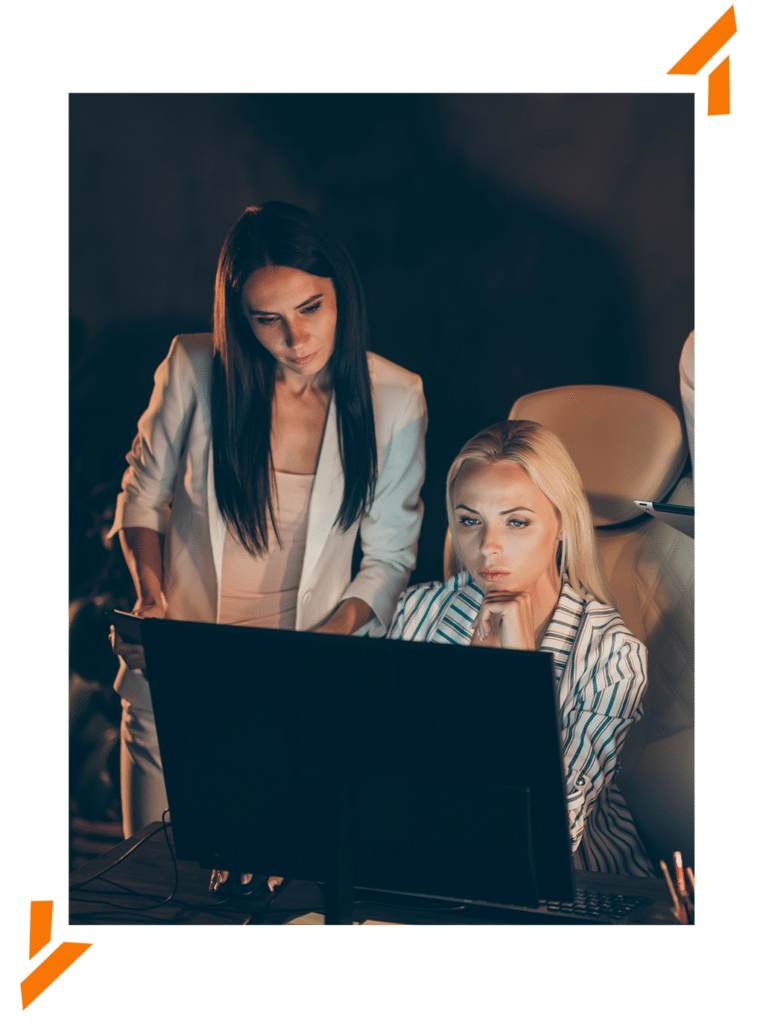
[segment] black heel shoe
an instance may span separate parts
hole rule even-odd
[[[217,870],[213,870],[209,885],[209,891],[215,895],[225,899],[236,897],[258,896],[267,891],[267,876],[253,876],[249,882],[243,883],[240,880],[240,873],[236,873],[239,877],[238,881],[234,879],[234,872],[229,871],[227,879],[223,882],[217,881]]]

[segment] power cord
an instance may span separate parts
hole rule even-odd
[[[86,903],[96,903],[126,912],[144,916],[144,910],[154,910],[169,903],[174,897],[178,887],[179,879],[177,861],[168,834],[168,824],[166,816],[169,812],[169,807],[162,812],[162,824],[144,837],[116,860],[87,880],[70,887],[70,893],[79,891],[102,876],[133,853],[145,842],[162,830],[172,860],[174,872],[174,884],[171,894],[165,898],[158,897],[147,893],[142,893],[108,879],[103,880],[125,890],[126,894],[152,900],[161,900],[153,906],[148,908],[134,908],[105,901],[79,898],[77,902]],[[99,891],[88,890],[89,894],[98,895]],[[81,917],[81,914],[76,914],[72,917]]]

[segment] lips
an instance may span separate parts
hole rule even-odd
[[[290,361],[298,365],[304,364],[311,360],[314,357],[315,353],[310,354],[305,356],[297,357],[290,357]]]
[[[489,582],[502,580],[509,576],[511,572],[500,570],[483,569],[478,571],[478,575],[484,580]]]

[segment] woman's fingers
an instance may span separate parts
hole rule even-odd
[[[477,619],[477,634],[483,641],[490,635],[494,625],[498,630],[501,646],[506,648],[523,649],[535,649],[531,599],[527,593],[492,590],[485,594]],[[491,623],[493,616],[495,620]]]
[[[164,618],[166,613],[165,605],[160,601],[152,600],[151,601],[139,602],[132,608],[132,613],[144,618]]]
[[[506,591],[490,591],[484,595],[482,605],[478,614],[478,632],[483,640],[491,633],[491,624],[490,620],[492,616],[501,616],[509,606],[522,596],[518,593]]]
[[[145,655],[143,645],[126,643],[119,635],[113,626],[110,627],[110,637],[113,651],[118,656],[122,658],[130,669],[134,671],[145,669]]]
[[[132,671],[145,670],[145,653],[142,645],[125,642],[112,625],[109,632],[113,651],[117,656],[122,658]],[[145,618],[163,618],[165,614],[165,608],[162,602],[154,600],[148,600],[141,602],[137,602],[132,610],[132,614]]]

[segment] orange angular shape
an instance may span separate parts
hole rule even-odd
[[[50,942],[52,931],[52,923],[53,901],[31,901],[30,906],[29,959],[33,958],[42,948]]]
[[[63,942],[44,961],[21,982],[22,1009],[24,1009],[67,970],[92,944],[86,943]]]
[[[674,74],[695,75],[737,31],[734,8],[733,4],[718,20],[684,55],[667,73]]]
[[[728,56],[709,74],[708,83],[708,115],[717,115],[730,114],[730,57]]]

